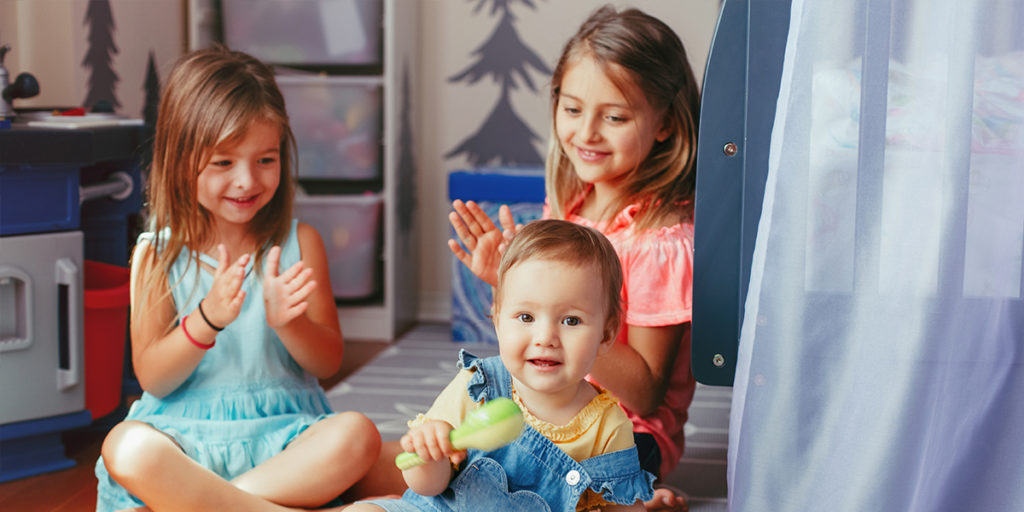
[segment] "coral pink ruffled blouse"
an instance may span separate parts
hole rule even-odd
[[[615,248],[623,267],[624,287],[625,324],[646,327],[666,326],[691,322],[692,313],[693,247],[693,223],[686,222],[670,226],[636,231],[634,227],[635,216],[639,209],[638,205],[629,205],[608,223],[595,223],[576,214],[585,194],[569,210],[567,220],[596,229],[605,234]],[[673,371],[664,401],[654,412],[646,416],[639,416],[622,406],[633,422],[635,432],[646,432],[654,436],[661,451],[661,476],[665,476],[675,468],[682,455],[685,441],[683,430],[696,385],[691,369],[690,358],[690,337],[688,329],[679,344]],[[626,328],[620,332],[618,342],[626,343]],[[545,206],[544,217],[549,219],[549,209]]]

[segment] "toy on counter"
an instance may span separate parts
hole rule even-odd
[[[38,82],[34,76],[28,73],[21,73],[11,82],[10,75],[4,65],[4,61],[7,54],[11,49],[10,45],[5,44],[0,47],[0,93],[2,93],[2,101],[0,101],[0,119],[15,116],[15,111],[13,105],[13,100],[19,98],[30,98],[39,94],[39,86]]]
[[[494,450],[515,440],[522,431],[524,423],[522,413],[517,405],[511,399],[500,397],[486,403],[478,409],[466,415],[462,425],[452,430],[449,435],[453,447],[458,450],[472,448],[487,451]],[[425,463],[416,453],[407,452],[397,455],[395,462],[397,467],[402,470],[406,470]]]

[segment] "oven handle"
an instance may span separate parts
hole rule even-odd
[[[82,369],[82,356],[81,351],[84,326],[82,317],[83,313],[83,277],[81,271],[81,267],[69,258],[61,258],[55,262],[56,282],[58,286],[58,294],[67,298],[60,301],[64,309],[59,313],[62,318],[59,335],[61,356],[57,366],[57,389],[63,391],[78,385],[81,381]]]

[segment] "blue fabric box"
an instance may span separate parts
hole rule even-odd
[[[541,217],[545,195],[544,188],[544,170],[539,167],[523,168],[490,168],[452,172],[449,176],[449,199],[477,202],[497,225],[499,208],[503,203],[508,205],[517,224],[525,224]],[[497,343],[493,325],[490,319],[490,310],[492,302],[492,288],[477,277],[452,255],[452,335],[454,341]],[[457,239],[453,229],[450,236]]]

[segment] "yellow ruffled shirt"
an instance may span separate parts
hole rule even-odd
[[[598,394],[566,425],[556,425],[538,418],[532,414],[513,390],[513,398],[522,411],[525,422],[550,440],[577,462],[599,455],[634,447],[632,423],[618,404],[617,400],[606,391],[595,385]],[[461,370],[438,396],[426,414],[420,414],[408,423],[410,428],[429,420],[445,421],[458,428],[466,414],[481,406],[468,397],[467,388],[473,374],[473,370]],[[610,504],[598,494],[587,489],[581,497],[575,510],[582,511]]]

